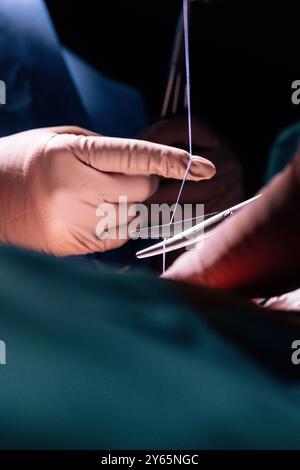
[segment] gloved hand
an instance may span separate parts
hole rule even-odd
[[[274,310],[296,311],[300,311],[300,289],[296,289],[296,290],[277,296],[269,298],[263,305],[264,308],[268,308]],[[256,300],[253,301],[258,304],[260,304]]]
[[[262,196],[250,205],[244,208],[210,232],[210,236],[199,249],[190,251],[182,255],[166,272],[164,278],[178,279],[214,288],[228,290],[245,294],[254,297],[259,296],[263,297],[276,295],[300,286],[300,251],[299,247],[300,233],[299,213],[300,195],[300,150],[293,161],[264,188]]]
[[[204,123],[197,118],[192,117],[192,126],[193,154],[201,155],[209,159],[216,166],[216,176],[209,182],[204,181],[198,182],[191,181],[186,184],[182,195],[181,202],[186,203],[201,203],[205,204],[205,213],[223,210],[241,201],[243,197],[243,186],[241,166],[239,162],[232,152],[227,142],[213,131]],[[156,123],[142,133],[141,138],[150,141],[162,144],[188,149],[188,138],[187,117],[177,117],[167,120],[163,120]],[[151,203],[170,203],[175,202],[179,188],[178,182],[169,181],[159,187],[161,188],[149,199]]]
[[[100,203],[113,203],[118,211],[119,194],[127,196],[129,202],[142,202],[154,193],[158,185],[158,175],[168,178],[182,178],[189,158],[187,152],[142,141],[103,137],[78,127],[65,126],[32,130],[0,139],[0,242],[8,244],[14,244],[40,251],[58,255],[82,254],[115,248],[125,243],[124,239],[113,239],[100,240],[96,234],[96,227],[99,221],[95,211]],[[190,179],[196,181],[212,177],[215,172],[214,166],[207,160],[199,158],[193,162]]]

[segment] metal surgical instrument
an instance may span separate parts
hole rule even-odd
[[[260,194],[231,207],[209,218],[209,219],[199,223],[188,229],[165,240],[140,251],[136,253],[137,258],[141,259],[158,255],[196,244],[206,238],[205,232],[210,230],[242,208],[252,203],[262,195]]]

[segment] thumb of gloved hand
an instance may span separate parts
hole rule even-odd
[[[31,130],[0,139],[0,242],[8,244],[15,244],[28,248],[61,256],[65,255],[82,254],[115,248],[125,243],[128,237],[118,237],[120,227],[118,217],[120,195],[126,196],[129,202],[135,203],[146,201],[158,188],[158,176],[182,179],[189,157],[187,152],[174,148],[142,141],[103,137],[83,129],[70,126]],[[115,212],[116,237],[112,238],[102,237],[97,231],[99,219],[96,209],[102,204],[110,204]],[[215,172],[214,166],[206,159],[200,157],[194,159],[189,178],[196,181],[211,178]]]

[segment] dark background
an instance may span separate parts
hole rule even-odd
[[[273,140],[281,129],[298,120],[300,108],[291,103],[291,82],[300,78],[298,52],[300,17],[296,1],[277,2],[216,0],[210,2],[200,1],[192,2],[191,45],[192,99],[192,112],[206,120],[227,137],[243,164],[248,192],[258,189],[262,181],[269,149]],[[182,3],[181,0],[119,0],[95,1],[47,0],[47,5],[62,43],[80,55],[105,75],[132,85],[141,90],[145,98],[151,119],[159,118],[175,28]]]

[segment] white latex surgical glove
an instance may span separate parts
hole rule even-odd
[[[96,233],[96,228],[99,221],[96,212],[100,204],[114,204],[117,213],[120,194],[126,196],[131,203],[143,202],[155,192],[159,183],[158,176],[182,179],[189,157],[188,153],[182,150],[143,141],[103,137],[81,128],[70,126],[64,126],[27,131],[0,139],[0,242],[24,247],[61,256],[88,253],[116,248],[125,243],[126,239],[99,239]],[[211,179],[215,172],[214,164],[200,157],[194,160],[190,175],[191,180]]]

